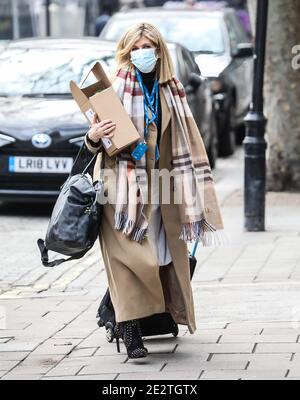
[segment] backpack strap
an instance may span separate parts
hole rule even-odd
[[[45,245],[45,243],[42,239],[38,239],[37,242],[41,255],[41,259],[43,266],[52,268],[53,267],[61,264],[67,261],[68,261],[81,258],[86,252],[82,252],[65,259],[59,259],[51,261],[52,262],[49,261],[48,250]]]
[[[64,258],[51,261],[49,261],[48,250],[45,245],[45,241],[41,239],[37,239],[37,244],[41,255],[41,259],[43,266],[52,268],[53,267],[61,264],[68,261],[82,258],[88,250],[82,252],[72,256],[68,258]],[[100,149],[91,159],[88,163],[84,169],[82,173],[83,174],[87,173],[92,164],[95,160],[99,152],[102,152],[101,165],[101,179],[103,178],[104,170],[104,149]],[[69,179],[74,173],[74,168],[78,162],[86,146],[83,144],[80,149],[75,160],[71,171],[69,175]]]

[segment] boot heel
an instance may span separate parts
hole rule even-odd
[[[119,337],[116,337],[117,352],[120,353],[120,352]]]
[[[116,340],[117,352],[120,353],[120,343],[119,345],[120,332],[118,322],[115,326],[114,333]]]

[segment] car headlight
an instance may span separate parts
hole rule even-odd
[[[221,80],[217,79],[212,79],[211,82],[211,91],[212,89],[213,93],[217,93],[222,91],[223,89],[223,84]]]
[[[0,133],[0,147],[2,147],[6,145],[10,144],[16,141],[16,139],[6,135]]]

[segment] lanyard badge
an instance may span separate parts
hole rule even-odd
[[[149,126],[153,121],[157,122],[158,116],[158,83],[155,79],[152,91],[150,95],[147,89],[144,85],[140,73],[136,68],[136,73],[138,81],[144,96],[144,107],[145,123],[144,136],[145,138],[143,142],[139,143],[131,154],[134,159],[138,161],[143,157],[146,152],[148,148],[146,141],[148,134]],[[158,145],[156,144],[155,154],[156,160],[159,158],[159,154]],[[152,113],[152,119],[149,118],[149,108]]]
[[[146,141],[139,143],[131,154],[131,155],[135,160],[139,161],[143,156],[146,152],[148,148]]]

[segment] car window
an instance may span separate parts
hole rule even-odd
[[[230,42],[230,44],[232,52],[234,52],[237,50],[238,40],[238,36],[237,38],[236,32],[233,27],[229,20],[227,26]]]
[[[231,46],[233,52],[236,51],[237,47],[239,43],[244,43],[249,41],[237,17],[235,14],[229,14],[226,19],[226,23],[229,35]]]
[[[237,38],[239,43],[244,43],[249,41],[249,40],[245,31],[241,24],[240,20],[237,15],[236,13],[232,13],[230,16],[232,26],[236,33]]]
[[[180,65],[181,63],[182,78],[182,82],[184,86],[188,83],[191,72],[194,72],[194,66],[189,56],[190,53],[184,48],[179,48],[180,60],[181,60]]]
[[[217,17],[207,15],[191,17],[182,15],[166,16],[163,12],[159,15],[153,14],[146,14],[130,15],[130,18],[113,17],[101,34],[100,38],[113,41],[118,41],[123,33],[132,25],[144,20],[155,25],[160,31],[166,40],[172,42],[177,42],[194,52],[213,53],[223,53],[225,50],[221,20]]]
[[[189,70],[189,72],[193,72],[199,74],[200,74],[200,71],[198,66],[193,56],[187,49],[183,48],[182,47],[183,55],[184,59],[187,66]]]
[[[177,76],[179,80],[181,76],[180,66],[178,65],[180,64],[178,56],[177,48],[175,46],[171,46],[173,47],[169,48],[170,54],[173,64],[174,68],[174,72],[175,76]]]
[[[100,61],[104,69],[108,74],[112,72],[114,55],[112,51],[106,52],[101,52],[93,50],[84,52],[80,49],[26,48],[11,48],[3,51],[0,55],[0,91],[2,95],[13,96],[19,96],[29,94],[65,94],[70,92],[69,85],[70,80],[74,80],[79,84],[97,60]],[[89,79],[86,84],[93,79],[91,73]]]
[[[178,77],[183,85],[185,86],[187,82],[188,76],[188,68],[186,63],[184,59],[184,56],[182,50],[184,50],[180,47],[177,47],[176,55],[177,59],[179,73],[179,77]]]

